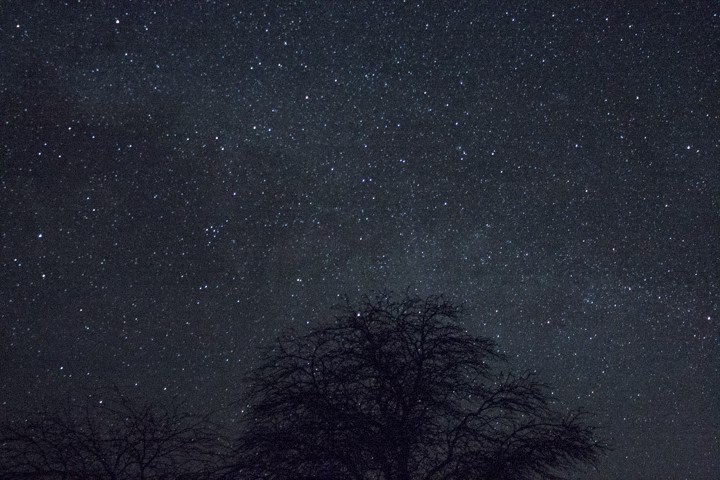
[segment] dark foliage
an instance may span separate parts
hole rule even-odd
[[[144,479],[148,480],[175,479],[196,479],[211,478],[222,460],[222,443],[217,430],[208,417],[183,413],[177,406],[167,409],[145,402],[131,399],[115,388],[75,408],[67,408],[63,412],[49,411],[23,415],[21,420],[7,422],[0,427],[0,479],[101,480]]]
[[[606,447],[596,437],[596,431],[582,412],[567,412],[550,399],[547,387],[531,376],[497,373],[505,361],[492,340],[470,335],[458,321],[463,310],[440,297],[418,298],[407,295],[399,300],[387,293],[363,298],[359,305],[345,304],[332,324],[314,328],[308,334],[283,336],[249,377],[249,389],[241,422],[244,429],[237,444],[233,477],[307,480],[364,479],[402,480],[459,479],[558,479],[595,460]]]

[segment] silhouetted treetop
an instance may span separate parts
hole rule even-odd
[[[91,480],[106,480],[140,479],[151,480],[206,479],[217,478],[224,460],[220,429],[210,421],[209,416],[187,413],[178,405],[166,407],[126,395],[117,388],[98,390],[104,394],[99,397],[89,397],[85,403],[40,412],[28,413],[22,418],[0,424],[0,479]]]
[[[244,400],[243,431],[236,446],[237,458],[234,471],[239,478],[306,479],[335,479],[342,478],[398,480],[423,479],[487,479],[560,478],[586,463],[592,463],[605,447],[582,412],[562,409],[551,400],[547,387],[531,375],[501,373],[506,361],[492,340],[470,334],[462,325],[463,309],[438,295],[425,298],[379,293],[340,307],[334,321],[312,328],[308,333],[283,335],[266,353],[264,360],[248,377],[249,393]]]

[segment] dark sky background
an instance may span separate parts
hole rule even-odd
[[[263,345],[284,328],[325,320],[339,297],[384,288],[447,296],[468,306],[468,328],[497,340],[518,368],[537,370],[563,401],[597,411],[616,447],[587,479],[717,479],[720,465],[720,5],[716,2],[438,2],[115,2],[3,1],[0,7],[0,371],[0,413],[113,381],[149,396],[182,398],[202,408],[219,408],[236,398],[239,379]]]

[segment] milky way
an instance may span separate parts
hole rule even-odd
[[[200,408],[222,408],[238,396],[238,380],[256,358],[258,349],[286,327],[304,328],[327,318],[340,297],[386,288],[425,295],[441,293],[468,306],[467,328],[497,340],[517,368],[536,370],[562,401],[594,410],[616,448],[585,479],[715,479],[720,469],[720,311],[720,10],[716,2],[635,2],[630,8],[584,2],[397,3],[385,2],[176,2],[17,2],[3,2],[0,24],[0,263],[0,412],[113,382],[152,397],[179,397]]]

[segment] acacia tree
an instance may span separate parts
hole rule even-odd
[[[596,436],[596,428],[587,422],[586,414],[556,406],[546,386],[531,375],[512,375],[497,371],[506,362],[491,339],[471,335],[459,322],[463,309],[437,296],[421,298],[383,293],[364,297],[356,306],[346,302],[332,323],[314,328],[307,333],[284,335],[267,352],[263,362],[249,375],[234,468],[234,478],[332,480],[348,478],[357,480],[506,479],[561,479],[582,465],[593,462],[606,447]]]
[[[0,479],[48,479],[99,480],[144,479],[149,480],[211,478],[218,470],[223,458],[223,446],[218,428],[210,422],[208,416],[186,413],[177,405],[167,408],[129,397],[116,388],[106,390],[79,406],[66,408],[61,411],[46,411],[23,415],[18,420],[6,422],[0,426]]]

